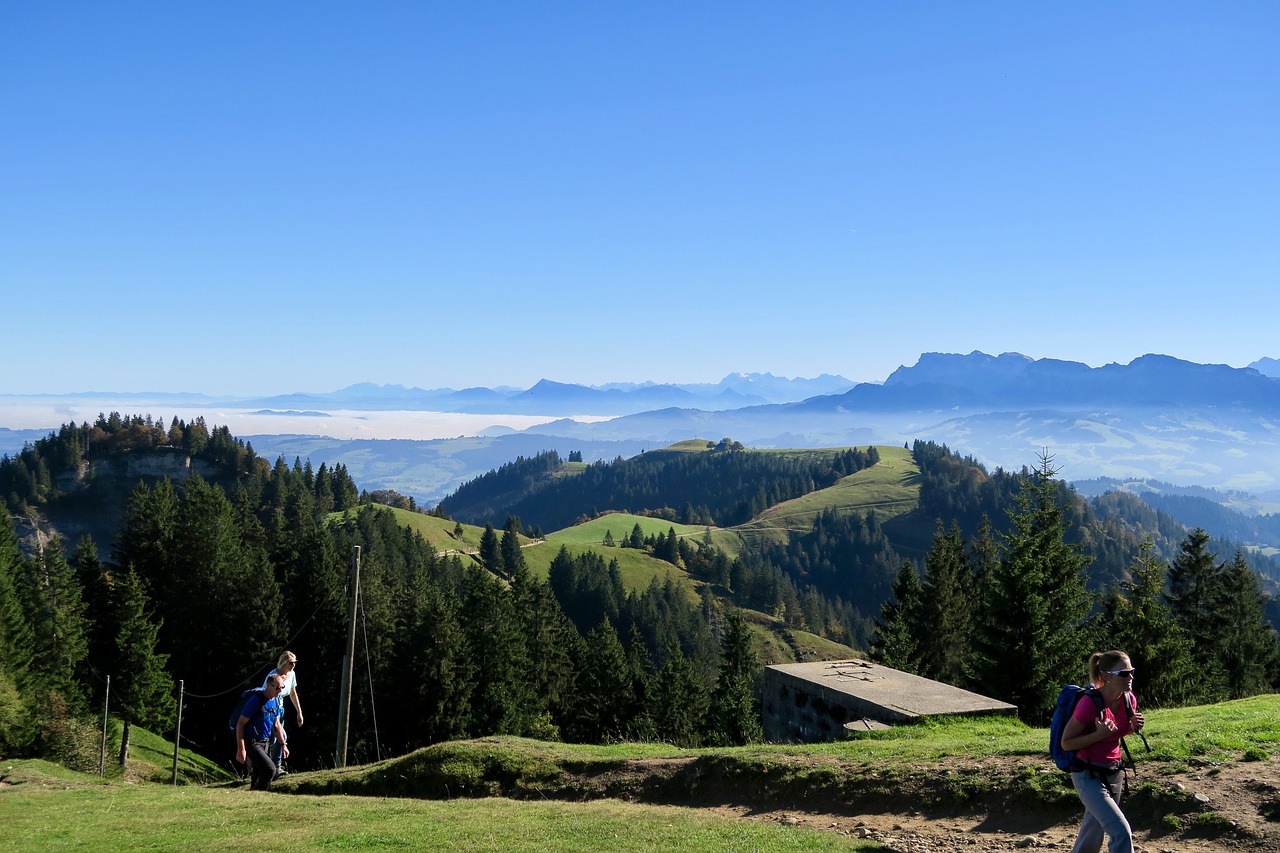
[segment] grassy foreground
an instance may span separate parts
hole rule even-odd
[[[234,853],[259,846],[296,851],[390,850],[519,851],[755,851],[781,853],[789,851],[882,850],[879,845],[810,830],[746,822],[689,809],[632,805],[613,800],[582,803],[514,801],[500,798],[443,801],[351,796],[284,796],[233,789],[104,783],[39,761],[11,761],[0,764],[0,827],[0,851],[204,851]]]
[[[1002,809],[1076,808],[1076,800],[1046,756],[1047,732],[1004,717],[937,722],[865,734],[849,741],[809,746],[759,745],[729,749],[683,750],[662,744],[570,745],[503,736],[440,744],[372,765],[289,775],[276,784],[280,793],[256,794],[242,787],[130,784],[74,773],[41,761],[0,761],[0,851],[243,850],[255,834],[292,850],[625,851],[773,851],[883,850],[876,843],[780,824],[742,821],[706,810],[637,804],[641,801],[768,805],[775,808],[820,803],[832,807],[874,801],[901,808],[904,798],[946,810],[998,794]],[[1150,711],[1146,733],[1152,750],[1133,745],[1142,772],[1132,796],[1133,806],[1172,818],[1198,807],[1161,780],[1195,767],[1205,775],[1241,762],[1272,766],[1280,753],[1280,696],[1270,695],[1209,706]],[[997,774],[973,765],[970,759],[990,756],[1009,759],[1010,771]]]

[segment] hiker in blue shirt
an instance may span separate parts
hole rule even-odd
[[[246,701],[236,725],[236,753],[235,760],[239,763],[245,763],[247,757],[250,764],[252,790],[267,791],[278,774],[278,768],[268,753],[268,743],[273,734],[282,741],[283,756],[287,759],[289,752],[280,723],[280,704],[278,698],[283,686],[283,680],[279,675],[269,676],[261,694],[255,691]]]
[[[287,738],[284,722],[286,699],[291,699],[295,711],[297,724],[300,728],[303,724],[304,719],[297,687],[296,669],[297,658],[294,652],[286,650],[279,657],[277,667],[268,674],[267,679],[278,674],[283,680],[283,687],[279,696],[281,732]],[[269,754],[278,769],[278,775],[284,775],[287,771],[284,766],[282,750],[284,740],[273,735],[269,748]]]
[[[1073,784],[1086,810],[1072,853],[1099,853],[1104,834],[1109,837],[1109,853],[1133,853],[1132,829],[1119,804],[1124,788],[1121,737],[1141,731],[1145,721],[1132,694],[1134,668],[1128,654],[1117,650],[1093,653],[1089,663],[1090,682],[1101,693],[1101,711],[1090,698],[1078,702],[1072,716],[1063,729],[1060,747],[1075,753],[1071,776]]]

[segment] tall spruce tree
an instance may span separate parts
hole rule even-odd
[[[920,650],[919,674],[953,685],[961,685],[964,680],[969,657],[973,604],[973,574],[965,555],[964,541],[958,523],[954,522],[948,530],[938,520],[931,549],[926,556],[926,569],[920,601],[918,627],[923,629],[918,635]]]
[[[565,729],[573,741],[593,743],[624,740],[631,733],[638,710],[634,684],[626,653],[612,624],[604,618],[588,635],[580,648],[582,654],[577,666],[578,678],[573,720]]]
[[[502,570],[508,578],[514,578],[519,573],[525,570],[526,565],[519,539],[520,525],[518,518],[511,516],[506,521],[500,543]]]
[[[760,673],[760,660],[750,628],[740,611],[732,610],[726,614],[721,640],[721,663],[715,688],[712,693],[706,719],[707,740],[709,744],[719,746],[743,745],[760,741],[763,737],[760,702],[757,693],[757,683]]]
[[[397,668],[402,675],[402,707],[397,710],[413,720],[419,740],[411,744],[405,744],[407,748],[465,737],[469,732],[474,674],[464,631],[459,623],[455,598],[441,590],[423,571],[419,571],[410,585],[406,628],[398,648],[399,660]]]
[[[1063,680],[1081,671],[1092,640],[1088,626],[1093,600],[1087,589],[1084,571],[1089,561],[1078,545],[1067,542],[1069,505],[1063,501],[1051,456],[1042,453],[1036,470],[1024,474],[1010,514],[1011,529],[1005,539],[1004,557],[993,569],[984,590],[987,598],[983,621],[975,632],[974,672],[984,693],[1018,706],[1020,717],[1029,722],[1046,723]]]
[[[524,734],[532,721],[528,711],[533,703],[528,652],[510,593],[499,579],[485,569],[473,568],[468,572],[461,616],[473,669],[475,684],[472,701],[472,735],[509,734]]]
[[[116,711],[124,723],[121,740],[120,763],[125,766],[129,749],[131,726],[135,724],[159,731],[172,725],[176,705],[173,680],[166,670],[168,655],[158,651],[159,624],[150,613],[143,580],[133,570],[114,574],[110,608],[115,633],[108,673],[115,676],[113,695]]]
[[[915,673],[919,664],[920,637],[922,629],[920,618],[923,587],[920,576],[910,561],[904,561],[892,585],[892,598],[883,603],[871,644],[871,652],[873,659],[887,666],[904,671]]]
[[[697,664],[684,655],[678,642],[673,640],[666,647],[666,661],[650,683],[650,694],[648,698],[647,717],[653,728],[653,738],[684,748],[693,748],[702,745],[705,720],[709,699],[709,686],[706,678]]]
[[[577,631],[562,609],[549,584],[534,578],[525,566],[517,547],[517,556],[511,581],[511,595],[527,655],[529,669],[528,676],[532,705],[528,710],[535,716],[543,717],[545,721],[566,721],[568,709],[572,703],[575,678],[574,645],[581,639]],[[552,734],[543,724],[544,734]]]
[[[34,642],[19,592],[20,579],[26,569],[12,522],[7,516],[0,520],[0,754],[23,754],[35,736],[34,687],[31,670]]]
[[[1220,647],[1219,620],[1222,604],[1222,569],[1213,553],[1208,550],[1209,534],[1200,527],[1188,533],[1179,545],[1179,551],[1170,567],[1167,597],[1170,609],[1181,628],[1190,639],[1193,656],[1201,672],[1204,701],[1216,701],[1226,698],[1228,691],[1225,673],[1219,665]]]
[[[1130,578],[1114,586],[1104,601],[1099,634],[1101,646],[1126,651],[1137,668],[1134,689],[1145,705],[1163,707],[1193,703],[1199,699],[1200,680],[1191,656],[1191,644],[1162,599],[1169,567],[1153,555],[1153,545],[1149,541],[1140,545],[1140,551],[1130,568]]]
[[[1265,598],[1260,589],[1257,575],[1249,565],[1242,551],[1237,551],[1232,562],[1224,568],[1221,577],[1220,606],[1215,614],[1218,627],[1218,664],[1225,672],[1228,697],[1234,699],[1270,692],[1276,685],[1280,670],[1280,648],[1277,644],[1277,633],[1265,617]]]
[[[486,525],[481,537],[479,548],[479,559],[482,566],[489,571],[500,575],[504,573],[504,568],[500,540],[492,525]]]
[[[89,624],[82,588],[65,555],[61,538],[53,537],[34,558],[25,562],[26,569],[20,587],[34,643],[31,669],[45,690],[60,693],[72,713],[86,710],[88,695],[81,668],[87,657]]]

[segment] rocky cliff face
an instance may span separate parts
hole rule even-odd
[[[61,474],[54,481],[60,495],[42,507],[17,520],[18,534],[28,554],[46,546],[56,535],[70,554],[83,535],[91,536],[102,559],[107,560],[121,522],[128,497],[141,481],[153,486],[162,479],[168,479],[178,486],[196,473],[208,480],[220,482],[226,475],[218,464],[191,456],[180,450],[161,448],[155,450],[134,452],[83,462],[77,471]]]

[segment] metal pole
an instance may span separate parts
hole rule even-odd
[[[179,693],[177,707],[177,717],[174,741],[173,766],[172,769],[172,784],[177,786],[178,765],[181,735],[182,717],[182,710],[184,695],[184,680],[179,680]]]
[[[349,617],[347,645],[343,663],[338,720],[338,729],[335,761],[336,767],[346,767],[350,704],[355,645],[357,604],[359,592],[360,546],[354,546],[352,578],[349,600]]]
[[[106,688],[104,698],[104,702],[101,745],[100,758],[100,777],[105,777],[105,754],[107,743],[108,715],[110,687],[110,674],[106,678]]]

